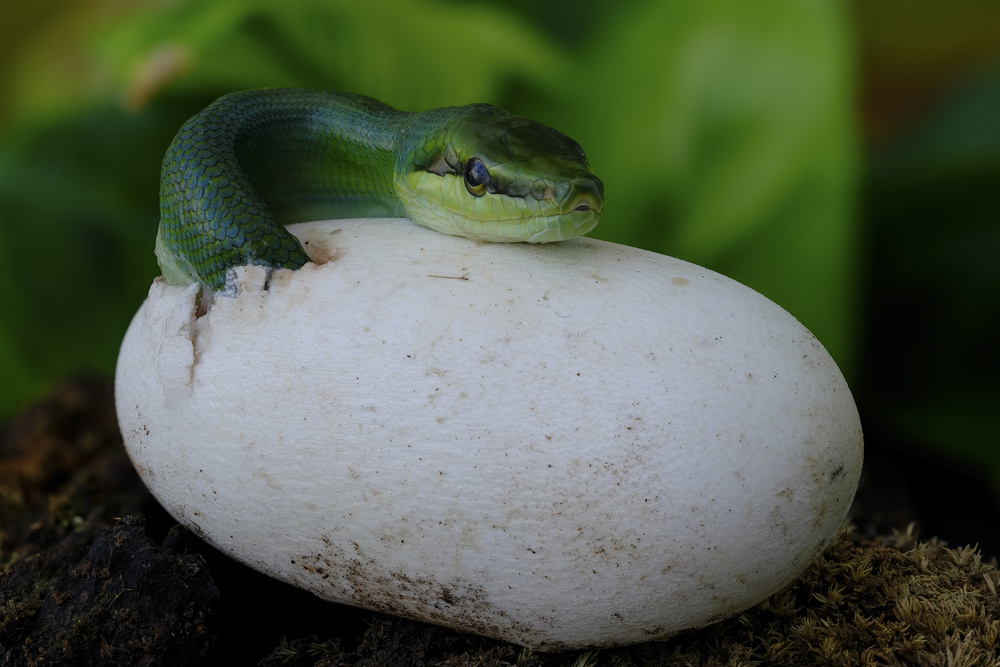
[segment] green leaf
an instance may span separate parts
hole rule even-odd
[[[0,397],[0,415],[7,414],[29,395],[59,377],[85,369],[111,371],[124,330],[157,271],[151,250],[157,222],[155,201],[158,175],[157,155],[169,138],[158,115],[128,116],[119,109],[110,107],[81,113],[62,121],[17,126],[0,141],[0,284],[4,285],[4,315],[0,320],[0,373],[4,379],[4,390]]]
[[[556,80],[566,65],[566,56],[528,24],[489,4],[403,3],[386,0],[346,1],[296,0],[274,3],[261,0],[218,0],[214,2],[185,2],[127,21],[106,34],[100,47],[122,79],[140,90],[168,83],[167,92],[178,94],[228,91],[269,86],[293,86],[331,88],[366,94],[398,106],[417,109],[495,99],[512,79],[543,85]]]

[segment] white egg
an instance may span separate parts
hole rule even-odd
[[[678,259],[587,238],[549,245],[481,244],[429,231],[404,220],[339,220],[292,227],[317,263],[296,271],[237,270],[240,292],[199,306],[197,290],[155,282],[123,341],[117,369],[117,409],[127,449],[147,486],[174,517],[218,548],[250,566],[330,600],[404,616],[548,650],[629,644],[703,626],[752,606],[794,580],[838,533],[854,495],[862,464],[863,437],[852,395],[834,361],[811,334],[779,306],[728,278]]]

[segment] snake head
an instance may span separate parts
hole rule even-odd
[[[585,234],[597,225],[603,205],[603,182],[592,174],[584,150],[572,139],[546,125],[507,113],[495,106],[479,105],[430,111],[418,123],[426,129],[418,135],[424,140],[402,155],[396,174],[397,190],[412,220],[440,231],[486,241],[522,241],[538,243],[562,240]]]

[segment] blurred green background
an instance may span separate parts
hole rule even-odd
[[[0,423],[59,378],[87,368],[111,373],[124,330],[158,271],[153,256],[160,159],[180,123],[222,93],[261,86],[309,86],[360,92],[409,110],[486,100],[554,126],[581,142],[606,186],[606,207],[595,237],[655,250],[710,267],[753,287],[789,310],[820,338],[847,374],[863,414],[869,451],[884,449],[950,465],[1000,489],[1000,355],[997,351],[1000,294],[1000,4],[988,1],[886,0],[876,3],[805,0],[653,0],[468,3],[455,1],[238,0],[40,1],[6,7],[0,28],[0,286]]]

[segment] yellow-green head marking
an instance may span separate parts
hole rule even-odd
[[[481,104],[414,114],[426,117],[428,126],[436,120],[442,123],[424,136],[422,143],[413,147],[411,165],[397,164],[396,188],[412,220],[443,232],[486,241],[546,243],[584,235],[597,225],[603,205],[603,183],[592,173],[583,149],[573,140],[543,124],[510,114],[490,105]]]

